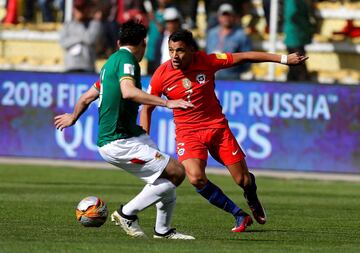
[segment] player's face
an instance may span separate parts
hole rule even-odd
[[[175,42],[170,40],[169,43],[169,52],[171,60],[172,65],[174,69],[184,69],[188,68],[192,61],[194,53],[194,51],[193,47],[186,45],[184,42],[180,41]]]

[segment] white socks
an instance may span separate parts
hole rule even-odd
[[[156,204],[157,211],[157,215],[155,228],[156,232],[161,233],[166,233],[170,229],[170,225],[173,211],[176,203],[176,187],[173,183],[166,179],[162,178],[157,178],[153,184],[147,184],[140,193],[136,196],[129,202],[123,206],[122,211],[125,215],[136,215],[137,213],[154,204]]]
[[[168,196],[167,196],[157,203],[156,202],[157,214],[155,227],[155,231],[158,233],[163,234],[167,232],[171,229],[170,225],[171,225],[172,214],[176,204],[176,193],[175,188],[173,191],[169,192]]]

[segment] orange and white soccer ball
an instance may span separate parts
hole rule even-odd
[[[99,198],[94,196],[90,196],[81,200],[78,205],[76,209],[76,217],[77,219],[83,226],[88,227],[99,227],[104,224],[108,216],[108,211],[107,206],[105,202]]]

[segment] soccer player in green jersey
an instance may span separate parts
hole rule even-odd
[[[141,192],[126,204],[112,213],[111,220],[121,227],[129,235],[135,237],[146,237],[138,222],[137,213],[154,204],[157,210],[154,238],[183,239],[195,239],[194,237],[180,233],[170,226],[172,214],[175,206],[176,198],[176,186],[180,185],[185,177],[184,167],[177,161],[159,150],[156,145],[137,123],[139,104],[158,105],[172,109],[177,108],[186,109],[194,105],[183,100],[166,100],[146,93],[141,90],[140,69],[138,62],[143,58],[146,46],[146,28],[141,24],[130,20],[120,27],[118,40],[119,50],[110,56],[100,72],[100,81],[79,98],[72,114],[63,114],[55,117],[55,127],[61,130],[74,124],[91,102],[99,97],[99,128],[97,144],[101,155],[107,162],[125,170],[146,182],[145,186]]]

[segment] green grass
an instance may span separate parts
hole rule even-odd
[[[107,252],[192,252],[338,252],[359,252],[360,248],[360,187],[358,183],[332,182],[275,179],[262,177],[258,178],[259,195],[267,211],[269,222],[265,225],[254,224],[244,233],[230,233],[234,218],[218,209],[211,206],[195,192],[187,181],[178,190],[178,199],[173,224],[179,230],[193,235],[198,239],[194,241],[179,241],[150,239],[146,240],[129,238],[108,220],[101,228],[84,228],[75,220],[75,206],[84,196],[97,195],[107,202],[110,211],[114,210],[119,204],[127,201],[142,188],[142,183],[136,178],[118,170],[101,170],[19,165],[0,165],[0,253],[29,252]],[[231,178],[227,176],[210,175],[211,180],[217,184],[236,202],[247,210],[242,194],[242,190],[235,186]],[[151,236],[155,218],[155,208],[149,208],[140,214],[140,222],[146,233]]]

